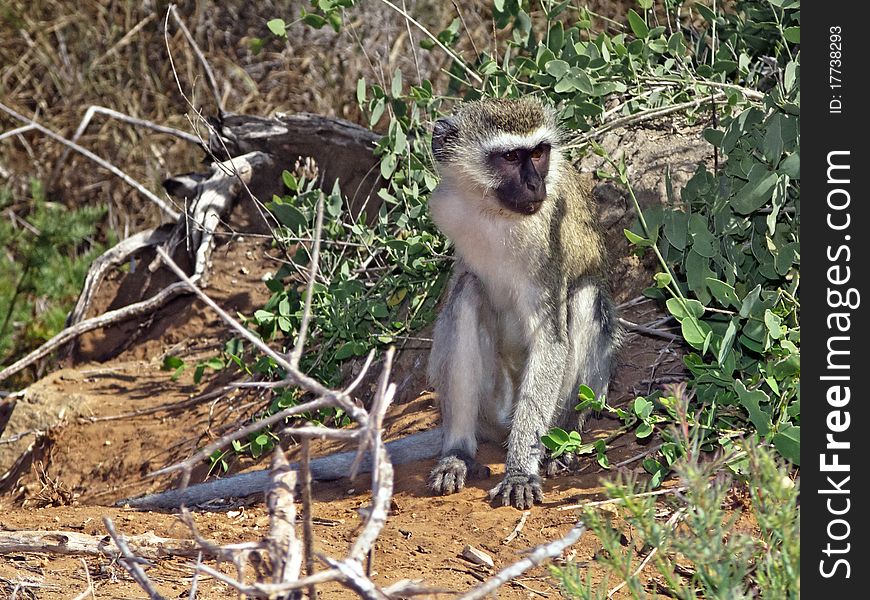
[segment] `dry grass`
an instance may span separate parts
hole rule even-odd
[[[267,115],[277,112],[315,112],[360,122],[354,91],[359,76],[386,84],[396,68],[401,69],[405,81],[415,82],[421,77],[444,83],[445,56],[439,52],[422,52],[418,44],[423,35],[381,0],[361,0],[347,13],[343,30],[338,36],[328,27],[318,31],[299,23],[293,26],[286,41],[271,36],[265,23],[276,16],[292,22],[309,2],[238,1],[182,3],[177,10],[213,68],[224,107],[230,112]],[[192,114],[175,85],[163,36],[166,3],[101,0],[85,0],[73,3],[61,0],[6,0],[0,7],[0,100],[63,135],[71,136],[89,106],[97,104],[164,125],[191,131]],[[75,153],[59,164],[62,147],[39,134],[31,132],[0,141],[0,186],[11,188],[14,202],[27,202],[30,177],[44,181],[50,199],[72,205],[106,203],[109,207],[106,227],[122,237],[160,222],[160,211],[124,184]],[[161,181],[170,175],[197,169],[204,154],[181,140],[97,117],[79,142],[105,158],[161,196]],[[461,10],[464,29],[458,49],[466,60],[473,60],[473,50],[492,46],[491,1],[445,2],[437,0],[395,0],[434,33],[448,26]],[[170,22],[168,41],[184,91],[207,116],[217,111],[200,63],[179,30]],[[582,3],[602,14],[619,14],[625,1]],[[21,125],[0,113],[0,133]],[[259,53],[253,52],[251,42],[258,37],[267,41]]]
[[[71,137],[88,106],[97,104],[172,127],[191,131],[190,110],[176,88],[163,35],[165,6],[150,2],[96,0],[74,3],[52,0],[7,0],[0,10],[0,97],[6,104],[64,135]],[[178,10],[214,70],[224,105],[229,112],[257,114],[307,111],[360,120],[353,91],[360,75],[376,81],[400,67],[409,80],[417,79],[416,66],[408,44],[408,30],[401,17],[378,0],[365,0],[347,15],[349,26],[337,36],[329,27],[319,31],[295,24],[287,41],[272,37],[265,24],[268,19],[279,16],[290,22],[307,3],[295,2],[290,9],[275,2],[187,3]],[[0,142],[0,185],[12,186],[13,198],[20,201],[28,196],[30,177],[46,180],[50,199],[71,205],[105,203],[110,207],[107,226],[122,237],[160,221],[159,211],[129,188],[82,157],[72,154],[63,165],[56,164],[63,148],[39,134],[25,133]],[[183,141],[98,117],[81,139],[81,144],[106,158],[159,194],[164,177],[196,168],[203,154]],[[206,115],[214,115],[217,109],[200,64],[181,33],[170,23],[169,44],[184,91]],[[456,14],[450,3],[408,1],[407,6],[436,32],[448,24]],[[437,74],[443,56],[417,54],[424,78]],[[0,133],[21,125],[0,114]],[[267,42],[259,53],[252,52],[251,41],[259,36]],[[415,45],[422,34],[412,30]],[[365,52],[361,52],[358,40],[364,40]]]

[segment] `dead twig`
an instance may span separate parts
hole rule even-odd
[[[560,556],[563,551],[578,541],[586,531],[586,527],[583,522],[579,522],[562,538],[537,547],[523,559],[501,570],[494,576],[470,591],[460,596],[457,600],[481,600],[509,581],[516,578],[529,569],[542,563],[547,560]]]
[[[86,578],[87,587],[81,593],[76,596],[73,600],[84,600],[90,594],[94,599],[96,598],[91,577],[89,571],[88,565],[84,558],[81,558],[80,560],[83,566],[85,572]]]
[[[119,550],[107,536],[98,537],[71,531],[22,531],[0,531],[0,555],[12,553],[41,553],[115,557],[119,556]],[[174,539],[157,536],[151,533],[127,537],[128,547],[132,546],[136,554],[143,558],[154,559],[172,556],[194,556],[202,550],[190,540]]]
[[[198,146],[202,146],[202,142],[198,137],[178,129],[158,124],[151,121],[134,117],[109,108],[96,105],[92,105],[87,109],[74,134],[69,141],[76,144],[84,133],[95,115],[101,114],[129,124],[173,136]],[[67,147],[55,164],[53,172],[55,176],[66,161],[73,148]]]
[[[0,101],[0,109],[12,117],[31,126],[41,133],[61,143],[88,158],[113,174],[135,189],[147,199],[153,203],[173,221],[177,221],[180,215],[164,201],[134,179],[112,164],[83,147],[76,144],[7,106]]]
[[[148,299],[103,314],[92,318],[83,320],[70,327],[66,328],[27,355],[0,371],[0,381],[7,379],[70,341],[87,332],[97,329],[138,316],[151,313],[177,295],[189,293],[186,285],[182,281],[170,285]]]
[[[103,522],[107,530],[122,554],[123,558],[119,561],[131,576],[148,595],[151,600],[164,600],[164,597],[155,590],[152,583],[139,564],[142,560],[134,555],[127,545],[123,537],[117,534],[112,521],[109,517],[103,516]]]
[[[523,512],[523,513],[519,521],[513,531],[503,540],[503,544],[507,544],[517,537],[522,530],[531,512],[527,510]]]
[[[302,546],[295,533],[296,508],[293,495],[297,480],[296,472],[292,470],[280,447],[276,447],[273,454],[272,469],[272,483],[266,497],[270,518],[270,529],[265,541],[272,563],[273,583],[284,583],[297,580],[300,573],[303,555]]]
[[[679,341],[683,338],[671,333],[650,327],[631,322],[623,318],[618,318],[618,322],[624,327],[629,330],[638,332],[672,341]]]
[[[313,545],[314,536],[313,529],[313,520],[312,481],[310,463],[310,442],[308,438],[303,438],[301,445],[302,455],[301,462],[303,516],[303,550],[305,563],[306,575],[311,576],[315,573]],[[316,600],[317,596],[316,587],[312,585],[308,589],[309,600]]]
[[[621,498],[616,498],[599,501],[595,501],[579,504],[561,506],[556,509],[561,511],[600,506],[611,504],[620,504],[626,501]],[[676,487],[635,494],[631,495],[630,498],[637,498],[649,496],[654,496],[670,494],[677,494],[687,490],[689,486],[678,486]]]
[[[192,35],[182,20],[178,15],[175,4],[170,4],[169,10],[175,22],[189,43],[203,68],[206,74],[209,86],[217,106],[219,115],[222,115],[225,111],[213,71],[200,48],[196,43]]]

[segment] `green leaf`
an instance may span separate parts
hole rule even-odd
[[[397,67],[393,76],[391,87],[391,94],[393,98],[400,98],[402,91],[402,75],[400,70]]]
[[[739,308],[740,301],[733,286],[717,279],[708,277],[705,280],[708,287],[716,300],[724,307],[732,307]]]
[[[800,355],[796,353],[788,356],[774,363],[771,369],[771,374],[776,378],[780,380],[800,374]]]
[[[390,179],[396,168],[398,162],[395,154],[390,153],[383,156],[380,163],[380,170],[381,174],[384,179]]]
[[[375,106],[373,107],[369,122],[370,127],[374,127],[380,120],[385,110],[386,106],[384,98],[380,98],[375,104]]]
[[[259,323],[263,324],[271,322],[275,320],[276,316],[275,314],[269,311],[260,309],[255,311],[254,317]]]
[[[742,318],[747,318],[755,313],[760,298],[761,288],[761,284],[755,286],[751,291],[747,293],[742,302],[739,313]]]
[[[696,213],[689,216],[688,227],[689,233],[692,239],[692,249],[700,255],[706,258],[712,258],[716,253],[717,247],[716,240],[712,233],[708,230],[706,219],[699,214]]]
[[[285,169],[282,173],[282,179],[284,184],[289,190],[293,191],[297,191],[298,187],[298,183],[294,175]]]
[[[169,355],[165,357],[163,361],[162,370],[174,370],[184,366],[184,361],[176,356]]]
[[[563,25],[561,21],[556,21],[549,31],[548,38],[548,48],[557,53],[560,52],[564,44],[565,37]]]
[[[782,334],[781,327],[782,322],[781,318],[768,309],[765,309],[764,322],[772,339],[779,339]]]
[[[762,150],[763,154],[768,161],[774,164],[778,162],[784,150],[784,144],[782,128],[783,117],[779,114],[775,114],[767,121],[764,139],[762,145]]]
[[[649,33],[649,29],[644,20],[640,15],[632,9],[629,9],[627,16],[630,27],[635,36],[640,39],[646,38]]]
[[[777,181],[777,173],[769,172],[763,164],[755,163],[748,174],[749,179],[731,200],[730,204],[737,213],[744,215],[750,214],[769,202],[771,198],[771,193]]]
[[[800,426],[796,426],[789,424],[785,424],[780,429],[772,438],[772,442],[782,456],[796,465],[800,466]]]
[[[598,463],[602,468],[606,469],[610,469],[610,463],[608,458],[606,455],[606,442],[602,439],[594,441],[593,448],[598,456],[596,458]]]
[[[545,71],[549,74],[558,79],[562,78],[570,70],[570,65],[566,61],[560,60],[549,60],[545,66]]]
[[[685,249],[688,241],[688,231],[689,215],[682,211],[677,210],[667,211],[664,215],[664,234],[667,239],[674,248],[681,251]]]
[[[286,37],[286,24],[284,20],[279,18],[275,18],[267,22],[267,26],[270,31],[275,35],[281,37]]]
[[[624,229],[624,233],[629,242],[635,245],[643,247],[648,247],[652,245],[651,241],[643,237],[642,237],[627,229]]]
[[[765,436],[769,432],[772,425],[770,413],[761,407],[761,402],[769,406],[769,397],[761,390],[757,390],[749,391],[739,379],[734,382],[734,388],[738,395],[740,404],[747,410],[750,420],[753,424],[760,435]]]
[[[357,84],[356,95],[358,103],[361,105],[366,101],[367,94],[367,90],[366,81],[364,77],[359,77]]]
[[[796,27],[788,27],[783,31],[783,35],[786,40],[793,43],[800,44],[800,27],[798,26]]]
[[[339,347],[334,356],[334,360],[344,360],[354,355],[354,344],[351,342],[346,342]]]
[[[649,423],[643,422],[640,423],[635,431],[635,434],[638,439],[642,439],[650,436],[654,431],[654,427]]]
[[[671,298],[667,300],[666,305],[670,313],[680,322],[687,317],[691,317],[700,318],[704,313],[704,307],[702,303],[693,299],[687,299],[683,302],[676,298]]]
[[[792,179],[800,179],[800,154],[796,150],[794,153],[786,157],[779,165],[779,170]]]
[[[693,348],[705,351],[706,347],[709,342],[709,337],[712,331],[709,325],[705,322],[693,316],[688,316],[681,321],[681,331],[684,338]]]
[[[657,288],[664,288],[671,283],[672,279],[671,275],[669,273],[665,273],[656,273],[654,277],[656,284]]]
[[[692,4],[698,11],[706,21],[712,23],[716,21],[716,16],[714,12],[708,7],[704,5],[699,2]]]
[[[307,219],[303,213],[296,207],[288,204],[274,202],[267,204],[267,207],[272,213],[280,224],[293,230],[297,231],[301,228],[307,225]]]
[[[312,13],[307,13],[302,17],[302,21],[308,25],[316,29],[322,28],[327,22],[326,18],[316,14]]]
[[[633,403],[633,410],[636,416],[642,420],[647,420],[652,413],[654,407],[652,402],[642,397],[637,397]]]
[[[735,318],[730,321],[722,340],[717,357],[717,362],[721,365],[724,363],[732,347],[735,340],[738,327],[738,320]]]

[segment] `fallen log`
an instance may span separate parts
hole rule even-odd
[[[129,498],[117,502],[117,506],[128,506],[140,509],[173,509],[182,506],[191,507],[222,498],[237,498],[264,493],[270,482],[270,469],[263,469],[192,485],[186,488],[162,492],[135,498]],[[409,463],[434,458],[440,452],[442,433],[440,427],[386,443],[385,447],[393,465]],[[326,481],[339,479],[348,475],[357,453],[351,451],[313,459],[310,463],[310,469],[313,480]],[[370,472],[372,467],[371,455],[368,451],[361,464],[359,473]],[[291,463],[290,469],[299,471],[299,463]]]

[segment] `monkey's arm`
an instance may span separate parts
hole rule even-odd
[[[554,340],[551,335],[541,333],[533,338],[523,379],[520,386],[511,429],[509,434],[504,480],[489,492],[492,499],[500,498],[503,505],[512,505],[520,509],[531,508],[534,502],[543,500],[539,466],[544,454],[541,438],[550,428],[554,420],[562,389],[568,352],[567,345],[564,341]]]
[[[182,505],[193,506],[220,498],[241,497],[263,492],[269,484],[270,470],[266,469],[192,485],[183,490],[171,490],[141,497],[121,500],[117,504],[143,509],[167,509],[176,508]],[[398,465],[433,458],[440,454],[442,443],[442,428],[436,428],[385,443],[385,447],[393,465]],[[350,468],[356,456],[356,451],[351,451],[312,459],[310,465],[312,476],[315,480],[326,481],[333,480],[348,476]],[[371,453],[367,452],[361,464],[360,473],[370,472],[372,463]],[[293,463],[290,468],[298,469],[298,463]]]

